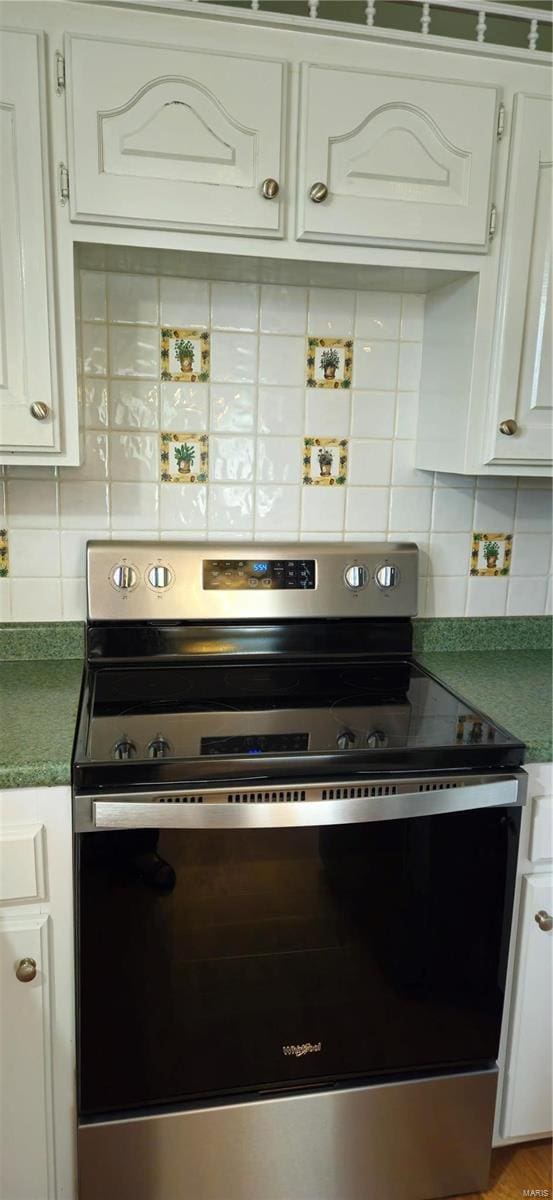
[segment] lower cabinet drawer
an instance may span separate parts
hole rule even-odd
[[[45,830],[43,825],[34,823],[21,825],[4,825],[0,830],[0,904],[34,902],[45,898]]]
[[[532,815],[529,844],[528,857],[531,862],[545,862],[553,860],[553,795],[535,795],[532,802]]]

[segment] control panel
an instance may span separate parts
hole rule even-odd
[[[268,559],[260,560],[238,559],[205,559],[203,563],[203,587],[207,590],[230,589],[234,590],[257,589],[315,589],[315,561],[311,559]]]

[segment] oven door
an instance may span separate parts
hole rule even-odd
[[[311,799],[308,786],[303,801],[184,803],[186,792],[172,796],[80,797],[76,801],[78,838],[79,1094],[81,1122],[262,1094],[487,1067],[495,1061],[498,1050],[524,774],[492,779],[409,781],[371,789],[389,794],[351,795],[355,788],[333,784],[325,799]]]

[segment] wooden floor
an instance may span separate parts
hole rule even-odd
[[[545,1198],[552,1200],[552,1142],[548,1140],[499,1148],[493,1151],[489,1189],[482,1193],[466,1195],[462,1200],[524,1200],[524,1194],[537,1197],[541,1194]]]

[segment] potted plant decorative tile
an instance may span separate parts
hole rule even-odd
[[[321,338],[310,336],[307,340],[307,386],[312,387],[337,388],[349,388],[351,384],[353,359],[353,344],[351,340],[328,338]]]
[[[343,486],[347,479],[348,445],[347,439],[328,438],[309,438],[304,438],[303,465],[303,483],[307,485],[338,486]]]
[[[8,538],[8,533],[6,529],[0,529],[0,577],[7,577],[9,573]]]
[[[208,475],[208,435],[171,432],[162,432],[160,436],[160,480],[164,483],[203,483],[207,481]]]
[[[161,332],[161,381],[206,382],[209,378],[209,367],[210,351],[209,334],[206,330],[162,327]]]
[[[486,577],[505,576],[509,574],[511,562],[513,534],[476,532],[473,535],[470,571],[470,576],[482,576]]]

